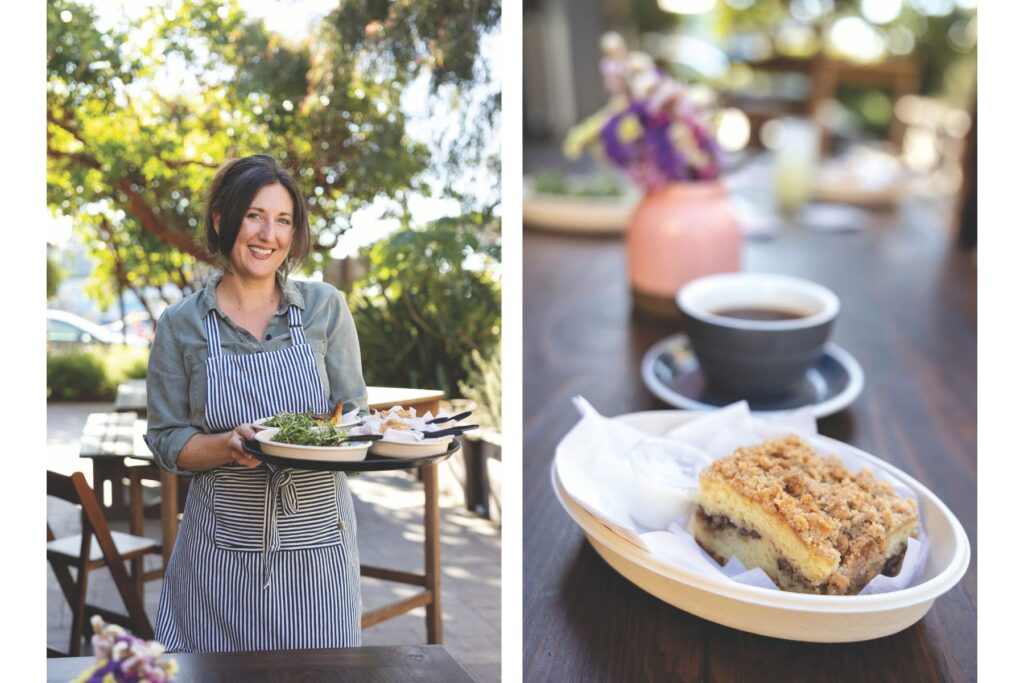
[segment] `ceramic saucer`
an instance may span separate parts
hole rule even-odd
[[[858,362],[837,344],[828,342],[820,360],[806,372],[802,381],[787,393],[768,398],[746,399],[752,412],[762,416],[810,406],[815,417],[819,418],[833,414],[850,405],[863,390],[863,372]],[[699,364],[690,347],[690,343],[686,334],[678,333],[656,343],[644,356],[641,368],[643,381],[649,390],[668,404],[684,409],[703,410],[718,408],[745,398],[717,393],[708,386]]]

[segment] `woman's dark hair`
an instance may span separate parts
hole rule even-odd
[[[286,271],[308,259],[311,247],[311,237],[305,202],[295,181],[272,157],[265,155],[254,155],[229,161],[221,165],[216,174],[207,196],[205,219],[207,245],[210,253],[228,258],[236,240],[243,217],[251,205],[252,200],[262,187],[275,184],[283,186],[291,196],[293,204],[293,234],[290,252],[282,267]],[[220,216],[219,231],[214,226],[214,216]]]

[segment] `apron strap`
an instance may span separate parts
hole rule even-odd
[[[204,320],[209,356],[221,356],[221,350],[219,326],[215,309],[210,309]],[[289,324],[289,331],[293,345],[301,345],[306,343],[304,335],[301,309],[293,304],[288,310]]]
[[[303,324],[301,310],[298,306],[291,305],[288,312],[289,318],[289,330],[293,345],[300,345],[306,343],[303,330]]]
[[[221,351],[219,328],[215,309],[210,309],[204,320],[208,349],[208,353],[210,357],[219,356]]]
[[[270,470],[264,515],[264,519],[261,568],[262,572],[262,588],[266,589],[270,583],[273,567],[273,561],[281,547],[280,533],[278,527],[278,521],[277,500],[281,500],[282,513],[286,516],[296,514],[299,509],[297,494],[289,468],[280,469],[267,465]]]

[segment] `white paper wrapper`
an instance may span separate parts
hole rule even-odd
[[[422,432],[443,428],[425,424],[436,417],[429,410],[422,415],[417,415],[414,407],[409,409],[411,417],[400,417],[396,414],[401,406],[396,406],[383,413],[375,413],[364,418],[362,425],[348,430],[350,434],[360,435],[381,434],[384,423],[391,419],[396,419],[409,426],[411,430],[386,429],[383,433],[383,441],[402,443],[418,443],[424,440]],[[440,413],[437,417],[444,416]]]
[[[916,499],[914,492],[861,458],[855,449],[844,444],[826,443],[816,432],[816,421],[808,408],[766,420],[752,417],[744,401],[700,416],[670,431],[663,437],[655,437],[620,422],[604,418],[581,396],[573,399],[583,417],[560,444],[556,457],[557,474],[565,491],[615,533],[664,562],[706,575],[779,590],[761,568],[747,569],[735,557],[723,568],[700,547],[687,529],[694,511],[698,472],[711,461],[731,454],[735,449],[796,433],[822,455],[835,454],[852,472],[868,468],[876,478],[889,482],[898,494]],[[894,577],[878,576],[866,585],[861,594],[888,592],[908,587],[924,565],[929,548],[923,528],[919,527],[918,539],[910,539],[900,573]]]

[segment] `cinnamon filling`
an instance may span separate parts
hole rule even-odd
[[[754,539],[760,539],[761,535],[755,530],[740,526],[734,523],[729,517],[722,515],[709,515],[702,507],[698,507],[696,514],[704,526],[712,533],[717,533],[729,529],[735,529],[742,536]]]

